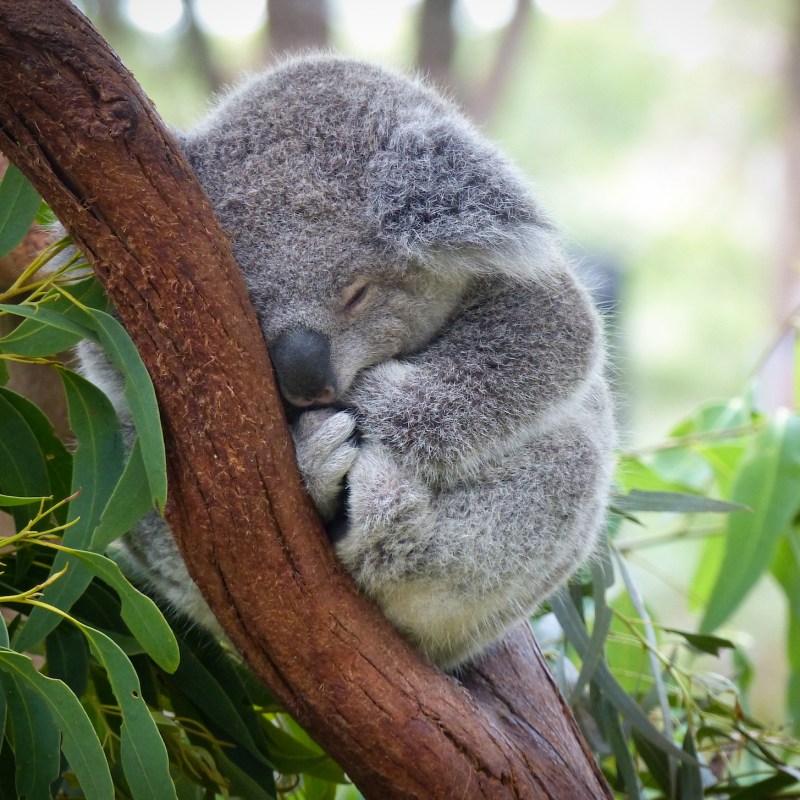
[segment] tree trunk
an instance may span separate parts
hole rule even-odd
[[[366,795],[373,798],[594,798],[611,796],[525,627],[468,675],[463,684],[436,671],[401,640],[375,607],[359,595],[335,558],[296,472],[291,445],[259,327],[226,239],[188,165],[143,92],[94,29],[67,0],[0,0],[0,148],[25,171],[90,259],[146,363],[157,389],[167,441],[170,487],[167,516],[190,571],[235,645],[276,697],[342,766]]]

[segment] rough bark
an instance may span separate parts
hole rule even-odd
[[[0,0],[0,148],[27,173],[90,258],[151,373],[161,405],[168,450],[170,493],[167,515],[189,568],[230,637],[265,684],[346,770],[368,798],[594,798],[610,796],[525,627],[460,683],[436,671],[403,643],[377,610],[360,596],[333,556],[314,511],[300,483],[262,337],[228,245],[201,190],[176,145],[139,87],[87,21],[65,0]]]

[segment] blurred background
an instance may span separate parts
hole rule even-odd
[[[469,0],[82,0],[76,3],[107,38],[171,124],[185,128],[201,117],[214,94],[246,72],[261,68],[288,52],[319,46],[425,74],[452,97],[530,176],[544,205],[562,229],[566,244],[609,313],[624,448],[641,448],[662,440],[677,421],[706,401],[753,392],[764,411],[792,403],[794,310],[798,297],[800,247],[800,4],[789,0]],[[766,579],[755,604],[750,603],[734,618],[734,628],[754,631],[749,654],[757,662],[759,681],[751,693],[755,712],[780,723],[785,664],[783,598]],[[677,625],[685,615],[693,555],[689,548],[639,563],[646,596],[666,621]]]

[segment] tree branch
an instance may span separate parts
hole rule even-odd
[[[237,648],[277,698],[342,765],[368,798],[596,798],[610,795],[529,637],[518,633],[462,684],[436,670],[405,645],[378,611],[359,594],[334,557],[297,474],[289,437],[259,327],[226,239],[188,165],[144,94],[92,26],[65,0],[0,0],[0,148],[26,172],[90,259],[148,367],[158,393],[167,441],[171,497],[166,512],[190,571]]]

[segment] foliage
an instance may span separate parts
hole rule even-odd
[[[15,521],[0,551],[0,798],[86,797],[90,798],[357,797],[340,770],[275,703],[228,647],[162,610],[128,581],[104,551],[145,513],[158,513],[166,498],[164,457],[154,393],[142,363],[81,259],[65,240],[54,245],[0,295],[0,312],[24,318],[0,343],[0,503]],[[770,571],[787,596],[790,613],[789,657],[793,675],[786,701],[797,735],[800,731],[800,417],[785,411],[770,418],[758,414],[744,397],[702,408],[674,429],[667,441],[649,451],[621,455],[607,547],[580,580],[556,595],[538,621],[541,639],[548,627],[556,631],[549,644],[554,670],[608,779],[620,797],[736,799],[798,795],[800,743],[786,731],[771,731],[746,713],[747,661],[731,640],[716,632]],[[693,589],[702,602],[701,622],[695,631],[663,626],[643,601],[629,559],[644,547],[669,547],[692,538],[705,542]],[[83,338],[102,346],[125,376],[137,437],[126,450],[113,406],[96,388],[52,357]],[[8,361],[39,363],[62,377],[75,445],[66,447],[34,404],[5,387]],[[13,171],[0,187],[0,243],[9,250],[26,230],[39,206]],[[706,670],[709,658],[728,658],[736,671],[731,678]],[[668,527],[654,534],[641,523],[666,519]]]

